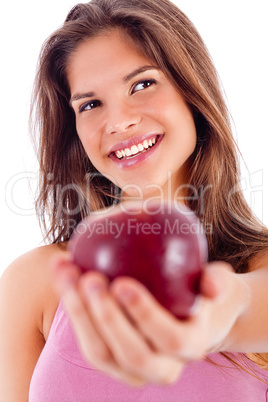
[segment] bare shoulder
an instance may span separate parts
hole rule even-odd
[[[266,252],[266,250],[263,252],[258,254],[252,258],[251,259],[249,263],[249,271],[251,272],[257,270],[261,268],[268,267],[268,249]]]
[[[53,290],[50,279],[49,270],[49,259],[56,253],[66,253],[66,244],[52,244],[54,245],[42,246],[24,254],[11,263],[9,267],[4,272],[0,281],[0,293],[9,301],[8,305],[11,306],[18,303],[22,306],[31,307],[31,316],[43,321],[37,322],[40,332],[46,337],[47,330],[45,321],[48,317],[56,308],[58,303],[58,299]]]
[[[66,253],[66,245],[56,245],[44,246],[33,250],[23,255],[14,261],[4,272],[0,280],[0,330],[1,334],[0,345],[0,394],[5,396],[5,400],[16,400],[27,401],[30,381],[33,371],[39,356],[45,344],[55,312],[59,302],[58,297],[54,292],[51,284],[49,270],[49,261],[52,256],[57,253]]]

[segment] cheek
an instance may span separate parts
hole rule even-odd
[[[196,146],[197,140],[197,136],[195,124],[192,114],[190,110],[186,104],[182,101],[175,101],[171,102],[171,107],[165,110],[165,115],[166,127],[171,134],[168,139],[179,147],[183,151],[187,154],[191,154],[194,150]]]
[[[164,123],[171,126],[175,124],[184,126],[188,125],[190,128],[194,127],[194,121],[191,113],[187,105],[182,98],[174,89],[167,85],[166,87],[162,88],[160,92],[156,93],[148,102],[143,103],[142,108],[143,112],[155,118],[156,117]]]
[[[99,139],[97,127],[86,119],[80,119],[80,120],[76,122],[76,129],[81,142],[85,150],[88,155],[94,153],[98,147],[98,139]]]
[[[171,102],[171,107],[166,112],[167,117],[172,125],[179,131],[182,133],[188,133],[190,138],[196,139],[196,129],[194,119],[191,111],[188,106],[180,97],[174,96],[174,98]]]

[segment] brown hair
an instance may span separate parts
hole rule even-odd
[[[189,174],[188,203],[202,221],[205,227],[211,227],[213,232],[207,233],[210,260],[222,260],[230,263],[237,272],[247,272],[250,259],[263,252],[268,244],[268,231],[253,215],[239,187],[239,168],[237,148],[232,135],[228,112],[221,91],[218,77],[208,52],[200,36],[191,22],[170,0],[93,0],[89,3],[76,5],[69,13],[63,26],[50,36],[42,48],[36,80],[32,115],[36,118],[38,131],[41,133],[39,147],[40,173],[40,190],[36,205],[40,219],[45,228],[46,236],[56,242],[68,240],[75,225],[92,210],[113,204],[118,188],[97,171],[88,158],[76,133],[75,116],[69,104],[70,92],[66,76],[66,67],[70,56],[81,42],[89,38],[115,28],[123,29],[146,56],[159,66],[180,92],[193,111],[197,132],[197,146],[192,156],[193,162]]]

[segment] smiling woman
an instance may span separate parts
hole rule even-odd
[[[147,197],[152,195],[153,189],[160,188],[166,193],[168,174],[174,188],[186,183],[185,173],[189,170],[188,161],[196,146],[196,132],[195,125],[191,110],[171,82],[157,66],[152,66],[151,60],[144,56],[132,40],[115,28],[96,37],[83,42],[76,50],[71,57],[67,67],[67,77],[70,88],[71,98],[71,104],[76,114],[76,129],[84,149],[95,168],[119,187],[125,193],[125,197],[135,195],[138,187],[140,193]]]
[[[168,0],[93,0],[73,7],[61,27],[48,38],[41,51],[33,99],[32,119],[36,123],[39,147],[40,183],[37,211],[50,245],[35,250],[21,257],[6,270],[0,282],[0,360],[1,364],[0,389],[4,400],[46,401],[145,400],[192,401],[205,400],[252,401],[264,399],[267,392],[268,312],[262,307],[268,303],[266,284],[268,277],[268,231],[253,215],[240,190],[237,150],[217,73],[201,37],[184,13]],[[118,278],[109,285],[106,276],[90,272],[82,275],[66,250],[68,242],[78,222],[93,211],[100,215],[107,213],[106,206],[124,208],[124,201],[137,198],[143,205],[155,197],[160,202],[181,201],[194,211],[208,232],[209,260],[200,283],[200,308],[190,317],[182,322],[162,307],[144,286],[129,278]],[[143,389],[135,389],[128,386],[139,385]]]

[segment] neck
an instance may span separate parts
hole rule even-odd
[[[192,193],[192,186],[185,180],[179,180],[172,172],[168,172],[166,182],[162,186],[153,184],[147,185],[143,188],[137,189],[130,194],[123,192],[121,198],[122,202],[128,201],[135,202],[148,202],[152,201],[167,202],[180,202],[186,205],[189,198],[189,187]]]

